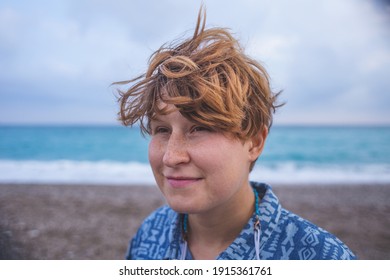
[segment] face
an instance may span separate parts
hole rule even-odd
[[[151,140],[149,146],[149,160],[157,183],[168,203],[175,211],[183,213],[206,213],[213,210],[222,208],[238,200],[243,191],[250,189],[248,180],[250,163],[256,159],[259,153],[253,152],[252,141],[243,141],[198,125],[186,119],[177,110],[167,115],[158,115],[156,119],[150,121],[151,131]]]

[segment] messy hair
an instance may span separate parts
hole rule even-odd
[[[242,140],[252,137],[266,126],[269,130],[272,123],[272,115],[278,106],[276,100],[279,93],[273,93],[270,87],[269,76],[261,64],[245,55],[239,43],[226,28],[205,28],[206,13],[202,8],[199,12],[196,27],[192,37],[181,42],[164,45],[151,55],[146,73],[129,81],[120,82],[116,84],[130,84],[130,88],[126,91],[119,91],[119,100],[120,106],[119,119],[124,125],[129,126],[139,122],[142,133],[151,134],[150,122],[156,115],[169,114],[171,106],[161,106],[161,104],[172,105],[186,118],[196,123],[219,131],[232,133]]]

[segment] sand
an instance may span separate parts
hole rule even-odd
[[[164,200],[156,187],[152,186],[65,185],[1,184],[0,189],[0,259],[74,259],[78,260],[91,259],[109,260],[123,259],[129,239],[135,232],[142,220],[154,209],[163,204]],[[284,207],[308,219],[339,237],[358,255],[359,259],[390,259],[390,185],[355,185],[327,185],[293,186],[274,185],[273,188]]]

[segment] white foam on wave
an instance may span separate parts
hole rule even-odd
[[[154,184],[154,178],[149,165],[133,162],[126,163],[107,161],[92,162],[86,161],[71,161],[67,160],[47,161],[12,161],[0,160],[0,182],[7,183],[72,183],[109,184]]]
[[[290,163],[283,163],[272,167],[256,166],[250,176],[252,180],[274,183],[289,184],[310,184],[314,183],[321,184],[337,184],[341,183],[350,184],[367,184],[374,183],[379,184],[390,183],[390,165],[386,164],[347,165],[308,165],[300,166],[292,162]]]
[[[60,160],[52,161],[24,161],[0,160],[0,183],[43,183],[94,184],[155,184],[150,165],[136,162],[125,162],[101,161],[97,162]],[[390,183],[390,165],[386,164],[357,165],[311,166],[313,165],[299,166],[294,163],[283,163],[270,167],[257,165],[249,176],[251,180],[266,182],[271,184],[275,183],[290,184],[301,184],[316,183],[321,184],[350,183]]]

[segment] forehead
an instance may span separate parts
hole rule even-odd
[[[176,106],[172,104],[168,104],[162,101],[157,101],[154,107],[153,107],[149,116],[149,120],[154,120],[170,114],[174,112],[179,112],[179,110]]]
[[[186,120],[190,122],[194,122],[189,117],[181,113],[180,111],[175,105],[171,104],[167,104],[163,102],[160,101],[158,105],[157,104],[157,108],[153,113],[153,114],[149,119],[150,122],[155,121],[163,121],[179,119]]]

